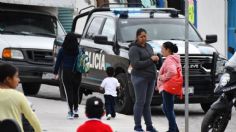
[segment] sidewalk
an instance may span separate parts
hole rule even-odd
[[[43,98],[28,97],[29,100],[33,103],[33,107],[41,123],[43,130],[43,132],[75,132],[77,127],[87,120],[87,119],[84,113],[84,105],[80,105],[79,108],[79,119],[69,120],[66,117],[67,110],[67,106],[66,102],[57,100],[41,99]],[[116,119],[106,120],[105,117],[101,119],[103,122],[110,125],[115,132],[133,132],[134,123],[132,115],[126,116],[128,115],[118,114],[117,115]],[[167,127],[167,122],[164,122],[160,120],[158,120],[158,117],[154,117],[156,118],[153,118],[153,123],[156,128],[159,132],[163,132],[166,131]],[[143,123],[143,128],[145,128],[145,126]]]

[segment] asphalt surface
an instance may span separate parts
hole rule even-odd
[[[93,96],[97,96],[103,99],[103,95],[97,93],[89,96],[84,96],[81,104],[79,107],[79,119],[69,120],[66,117],[68,109],[67,103],[65,101],[61,101],[58,88],[53,86],[42,85],[38,95],[33,97],[27,97],[33,104],[36,113],[41,123],[44,132],[75,132],[76,128],[86,121],[87,119],[84,113],[84,105],[88,97]],[[107,120],[104,116],[102,119],[103,122],[111,126],[115,132],[133,132],[134,121],[133,120],[133,116],[129,115],[117,114],[117,116],[115,119]],[[200,132],[201,124],[204,114],[199,104],[189,104],[189,132]],[[163,132],[167,131],[168,127],[168,123],[161,109],[161,106],[152,107],[152,116],[153,124],[159,132]],[[181,132],[185,132],[185,127],[184,104],[176,104],[175,106],[176,118],[178,126]],[[234,109],[233,111],[232,118],[227,127],[226,132],[236,132],[236,113]],[[146,128],[143,121],[143,128]],[[21,86],[19,86],[19,90],[21,91]]]

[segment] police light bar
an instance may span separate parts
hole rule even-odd
[[[139,8],[111,8],[110,10],[115,14],[120,14],[125,12],[130,13],[139,13],[143,10]]]

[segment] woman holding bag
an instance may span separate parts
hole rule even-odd
[[[64,88],[69,109],[68,112],[67,118],[70,119],[78,118],[79,117],[78,113],[79,91],[80,86],[82,77],[82,73],[76,72],[74,71],[74,67],[76,60],[76,58],[79,53],[78,47],[79,45],[77,38],[77,35],[73,33],[67,33],[67,34],[63,43],[62,47],[59,51],[57,57],[54,69],[55,79],[57,79],[59,70],[61,68],[62,76],[60,80]]]
[[[182,69],[180,57],[178,54],[174,54],[178,52],[178,47],[174,44],[170,42],[164,42],[162,46],[161,52],[164,57],[166,57],[166,58],[160,70],[157,82],[157,86],[156,90],[160,90],[158,91],[162,94],[163,104],[163,111],[167,118],[169,123],[169,128],[168,132],[179,132],[176,122],[175,118],[174,107],[174,103],[175,95],[180,95],[182,98],[182,85],[183,81],[182,76]],[[175,86],[171,85],[174,84]]]

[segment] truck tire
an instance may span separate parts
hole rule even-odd
[[[22,85],[23,91],[25,95],[36,95],[39,91],[41,84],[37,83],[22,83]]]
[[[207,114],[207,112],[210,108],[212,103],[201,103],[201,107],[205,114],[206,112]]]
[[[133,105],[134,105],[129,93],[129,87],[126,74],[125,73],[121,73],[116,76],[116,77],[118,80],[120,84],[120,88],[117,92],[116,104],[115,108],[118,113],[126,114],[128,115],[133,113]]]

